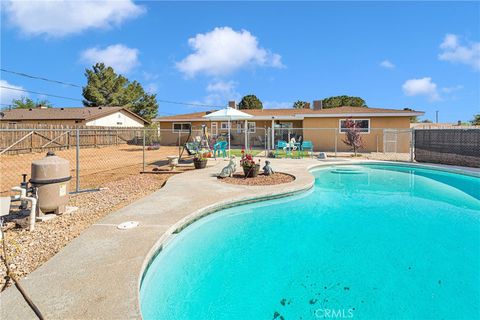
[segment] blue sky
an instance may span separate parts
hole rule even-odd
[[[480,111],[480,2],[234,2],[132,2],[128,0],[107,2],[3,2],[1,18],[1,68],[83,85],[86,81],[83,71],[95,61],[101,60],[115,67],[130,79],[139,81],[160,99],[217,105],[225,105],[230,98],[238,100],[245,94],[256,94],[267,107],[289,107],[298,99],[309,101],[342,94],[364,97],[370,107],[399,108],[409,107],[427,112],[425,117],[433,120],[438,109],[441,122],[467,120]],[[1,72],[1,85],[81,99],[81,89],[26,78]],[[204,107],[184,106],[160,102],[160,113],[165,115],[205,110]],[[1,103],[8,103],[22,92],[1,89]],[[81,102],[47,97],[56,106],[81,106]],[[42,96],[22,93],[36,100]]]

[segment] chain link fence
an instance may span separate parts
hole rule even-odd
[[[297,149],[301,149],[303,142],[309,142],[312,146],[314,156],[320,152],[324,152],[331,157],[352,157],[352,148],[345,143],[345,133],[338,128],[276,128],[272,131],[269,127],[267,135],[268,139],[267,144],[269,150],[278,150],[282,144],[294,141]],[[362,145],[357,151],[363,158],[381,160],[404,161],[412,161],[413,157],[412,134],[412,129],[395,129],[371,128],[367,131],[360,133]],[[311,153],[302,152],[302,156],[311,156]]]
[[[4,195],[9,194],[11,187],[21,184],[22,174],[30,175],[31,163],[44,157],[48,151],[54,151],[56,155],[70,161],[70,173],[72,177],[69,190],[78,192],[87,189],[99,188],[108,181],[115,180],[144,171],[149,166],[156,164],[157,158],[152,152],[159,149],[160,143],[159,132],[155,129],[132,128],[126,129],[113,129],[97,128],[93,129],[79,128],[55,128],[7,129],[0,129],[0,193]]]
[[[421,129],[415,131],[415,160],[421,162],[427,162],[467,166],[476,167],[480,167],[480,129]]]
[[[18,128],[10,128],[0,127],[0,195],[9,195],[12,187],[20,184],[23,174],[30,175],[31,162],[43,158],[48,151],[53,151],[59,156],[70,161],[71,176],[70,191],[78,191],[100,188],[107,182],[122,179],[128,176],[160,169],[168,170],[168,156],[181,156],[186,160],[192,154],[184,147],[187,142],[196,149],[214,156],[223,156],[222,150],[214,152],[219,141],[228,141],[228,131],[223,128],[212,132],[210,126],[202,126],[171,129],[147,128],[100,128],[86,127],[62,128],[54,127],[46,128],[24,127]],[[345,133],[336,128],[281,128],[258,127],[254,128],[232,128],[230,132],[231,154],[239,157],[243,149],[251,150],[256,157],[266,157],[270,156],[297,158],[314,156],[323,151],[330,157],[342,157],[351,158],[353,153],[349,146],[345,143]],[[372,128],[362,134],[363,145],[358,151],[362,158],[379,160],[414,161],[414,129],[379,129]],[[283,142],[289,144],[294,141],[293,152],[285,152]],[[303,142],[311,142],[312,150],[302,150]]]

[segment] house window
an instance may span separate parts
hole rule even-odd
[[[123,122],[117,122],[117,125],[123,125]]]
[[[248,122],[248,132],[251,133],[255,133],[256,131],[256,123],[254,122]]]
[[[355,124],[359,132],[364,133],[370,133],[370,119],[351,119]],[[347,132],[346,123],[347,119],[343,119],[339,120],[339,127],[340,133],[344,133]]]
[[[244,132],[244,122],[238,122],[236,126],[237,130],[237,133],[241,133]]]
[[[173,123],[172,126],[172,132],[176,133],[179,132],[189,132],[191,128],[191,123]]]
[[[228,122],[221,122],[221,130],[228,130]]]
[[[293,122],[280,122],[275,124],[275,128],[284,129],[289,129],[293,128]]]
[[[256,131],[256,123],[254,122],[248,122],[248,127],[249,133],[255,133]],[[244,132],[244,122],[241,122],[237,123],[237,133],[241,133]]]
[[[213,135],[217,135],[218,133],[218,126],[217,122],[212,122],[211,125],[211,134]]]

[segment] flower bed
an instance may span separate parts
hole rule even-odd
[[[229,177],[217,180],[224,182],[232,184],[253,186],[272,185],[287,183],[294,181],[295,177],[289,174],[283,173],[278,173],[268,176],[262,174],[258,174],[256,177],[250,178],[245,179],[244,174],[240,173],[236,173],[233,177]]]

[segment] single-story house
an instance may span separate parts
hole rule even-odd
[[[123,107],[87,107],[65,108],[51,108],[40,107],[28,109],[13,109],[0,112],[0,123],[15,124],[47,125],[84,126],[119,127],[143,127],[149,124],[149,122],[136,114]]]
[[[313,108],[297,109],[261,109],[241,110],[253,116],[247,121],[248,131],[248,142],[250,147],[265,147],[272,148],[271,141],[286,140],[293,138],[312,141],[315,151],[348,151],[349,147],[342,142],[346,133],[345,123],[347,119],[352,119],[360,128],[364,144],[363,150],[369,152],[409,152],[411,138],[410,123],[410,118],[423,115],[425,113],[418,111],[345,106],[341,107],[324,109],[318,101],[314,101]],[[162,144],[172,144],[184,143],[187,138],[190,129],[196,131],[191,135],[199,135],[200,129],[204,124],[210,135],[215,137],[225,135],[228,129],[228,121],[210,121],[203,117],[210,111],[159,117],[152,121],[158,124],[161,130],[161,136]],[[245,121],[231,121],[232,145],[244,145],[244,133]]]

